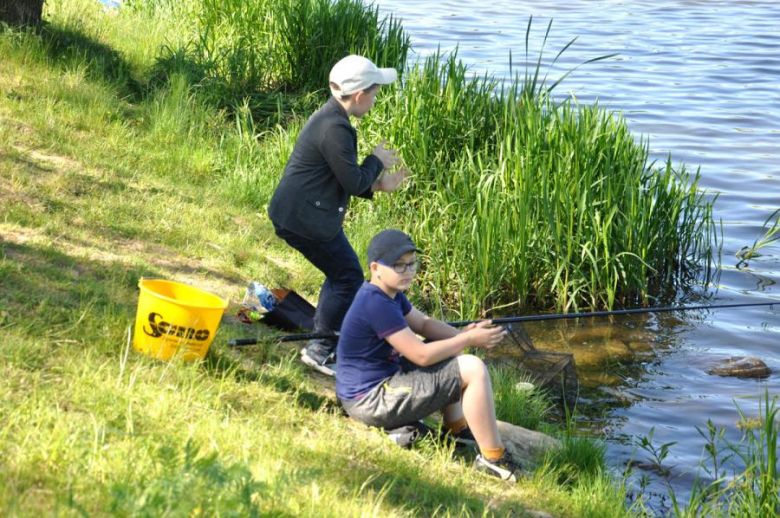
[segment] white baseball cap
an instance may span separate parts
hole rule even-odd
[[[330,71],[329,81],[336,84],[340,89],[331,88],[331,93],[338,98],[365,90],[374,84],[387,84],[395,82],[398,74],[394,68],[379,68],[371,61],[364,57],[356,55],[350,55],[337,62]]]

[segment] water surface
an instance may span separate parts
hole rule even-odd
[[[499,77],[510,77],[510,51],[512,72],[523,71],[526,64],[525,36],[529,17],[535,18],[529,44],[529,60],[536,62],[548,22],[554,20],[542,62],[547,64],[571,39],[579,38],[549,71],[550,83],[579,64],[596,57],[616,53],[617,57],[580,67],[556,89],[556,97],[574,96],[580,103],[595,103],[623,114],[637,138],[649,139],[652,158],[701,169],[701,187],[716,195],[715,218],[723,222],[722,271],[714,286],[707,294],[711,303],[736,303],[780,298],[780,242],[739,270],[734,253],[756,240],[767,217],[780,205],[780,3],[772,1],[667,0],[646,1],[572,0],[562,2],[497,0],[493,2],[379,0],[380,10],[399,16],[410,35],[417,56],[459,48],[459,56],[479,74],[489,70]],[[634,440],[654,427],[656,444],[677,441],[664,465],[672,470],[670,481],[683,499],[694,478],[705,442],[697,431],[710,419],[733,440],[738,440],[736,401],[747,415],[757,415],[757,398],[768,389],[770,395],[780,394],[780,308],[755,308],[652,315],[573,323],[532,324],[526,327],[537,346],[575,352],[583,382],[590,387],[584,398],[582,428],[608,441],[610,463],[623,466],[634,453]],[[761,357],[776,373],[763,381],[710,376],[706,372],[718,359],[749,355]],[[658,494],[665,493],[665,482],[657,478],[647,490]],[[658,511],[664,510],[660,496],[654,503]]]

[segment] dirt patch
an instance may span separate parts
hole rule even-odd
[[[25,152],[29,157],[36,161],[50,166],[56,170],[66,170],[85,169],[80,163],[68,157],[57,155],[48,154],[34,150],[29,150]],[[18,148],[16,149],[23,152],[24,151]]]

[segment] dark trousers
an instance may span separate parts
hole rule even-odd
[[[326,277],[321,289],[314,318],[314,332],[339,332],[345,315],[364,280],[364,274],[357,255],[342,230],[331,240],[322,242],[311,240],[274,225],[276,235],[284,240],[292,247],[302,253],[307,260],[321,271]],[[324,345],[335,348],[336,340],[319,341]]]

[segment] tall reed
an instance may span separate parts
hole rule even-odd
[[[428,255],[422,283],[444,296],[445,302],[461,316],[475,316],[497,305],[511,304],[563,310],[648,304],[661,289],[689,279],[686,275],[711,262],[715,227],[712,220],[712,199],[698,190],[699,174],[672,165],[671,159],[659,167],[650,161],[647,142],[635,140],[623,118],[597,106],[580,105],[572,99],[554,102],[537,69],[503,83],[490,75],[472,76],[455,54],[435,54],[411,66],[397,91],[387,96],[361,124],[370,141],[386,135],[416,175],[402,195],[381,205],[388,223],[402,226],[414,236]]]
[[[252,98],[254,114],[263,117],[276,113],[277,104],[292,102],[279,94],[302,94],[327,91],[329,70],[335,62],[350,53],[367,56],[380,66],[403,69],[411,42],[397,19],[380,16],[378,6],[365,7],[359,0],[203,0],[197,13],[194,38],[188,45],[165,49],[160,58],[159,74],[165,75],[170,71],[188,71],[201,86],[204,94],[220,105],[231,107]]]

